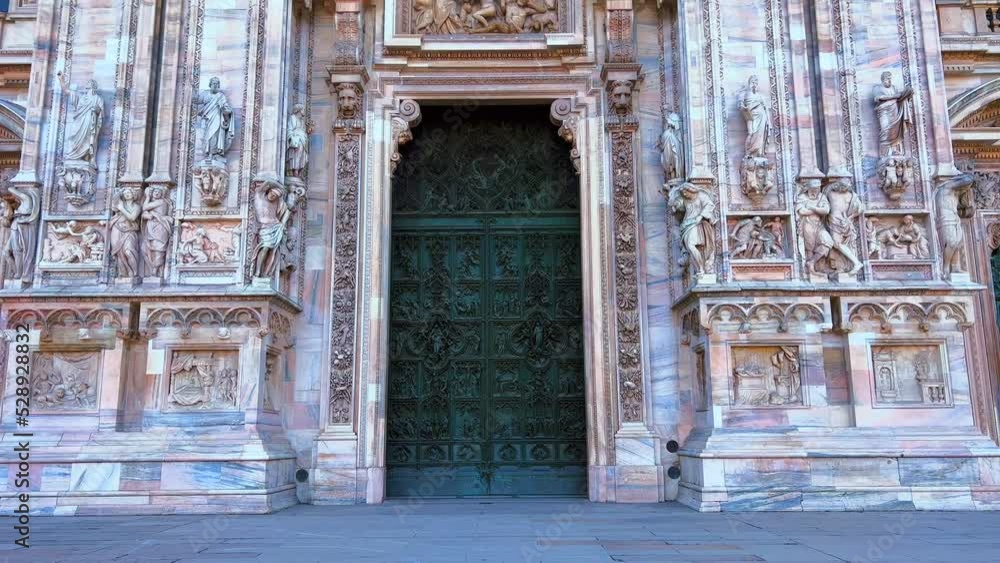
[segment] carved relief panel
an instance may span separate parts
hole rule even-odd
[[[757,408],[770,407],[796,407],[805,406],[802,388],[802,370],[799,347],[795,345],[777,345],[773,346],[733,346],[731,350],[732,380],[732,406]]]
[[[31,405],[36,412],[60,411],[89,411],[97,409],[98,387],[100,368],[100,351],[87,351],[85,352],[40,352],[35,354],[31,377]]]
[[[163,411],[231,410],[236,408],[238,396],[238,352],[234,350],[171,350],[170,355],[170,364],[165,376],[165,391]]]
[[[903,407],[908,406],[935,406],[946,407],[951,405],[951,391],[946,369],[947,363],[943,347],[939,344],[894,344],[890,345],[874,344],[871,349],[874,398],[875,406]]]

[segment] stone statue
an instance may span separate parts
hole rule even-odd
[[[209,80],[209,91],[199,93],[195,101],[200,107],[197,115],[201,119],[204,128],[203,147],[203,155],[205,160],[224,164],[226,154],[230,147],[235,134],[235,127],[233,110],[226,96],[220,89],[220,81],[216,76]]]
[[[873,95],[879,127],[879,142],[880,156],[906,156],[904,139],[907,135],[907,129],[913,125],[912,97],[913,93],[910,88],[898,89],[892,84],[892,73],[887,71],[881,74],[881,84],[875,87]]]
[[[714,273],[715,251],[715,239],[714,226],[717,221],[714,203],[709,195],[692,183],[683,183],[671,192],[670,203],[672,211],[680,217],[681,242],[684,256],[679,265],[688,267],[695,275],[710,274]]]
[[[15,197],[18,204],[13,213],[10,230],[2,256],[5,266],[4,279],[21,279],[28,275],[32,267],[35,248],[35,225],[39,218],[40,210],[40,197],[38,191],[32,188],[22,188],[11,185],[8,192]]]
[[[937,226],[938,234],[942,247],[942,267],[945,275],[965,273],[964,264],[965,253],[964,242],[964,232],[961,222],[962,218],[968,216],[972,210],[971,196],[974,179],[972,175],[963,174],[947,180],[938,185],[935,196],[937,212]]]
[[[286,176],[301,178],[307,167],[309,155],[309,130],[305,115],[305,109],[303,104],[297,103],[293,107],[287,121],[286,138]]]
[[[69,94],[70,106],[64,140],[64,157],[66,161],[76,161],[87,164],[91,168],[95,167],[95,161],[98,144],[98,138],[103,120],[104,106],[103,101],[98,92],[98,86],[95,80],[89,80],[83,94],[77,93],[77,87],[68,84],[63,74],[59,72],[57,76],[63,91]]]
[[[830,212],[830,202],[822,192],[822,185],[819,179],[808,179],[797,199],[795,210],[799,220],[800,234],[805,251],[807,271],[811,274],[817,274],[817,263],[821,260],[828,257],[835,244],[830,233],[826,228],[825,221]]]
[[[142,206],[145,275],[151,277],[162,277],[172,231],[172,203],[166,196],[164,188],[154,186],[146,189],[146,196]]]
[[[830,212],[827,218],[827,227],[834,243],[833,248],[852,264],[848,274],[855,274],[863,267],[863,263],[859,260],[854,249],[857,239],[855,226],[857,218],[862,214],[864,207],[860,198],[853,190],[850,184],[843,180],[836,180],[827,187],[827,196],[830,206]]]
[[[913,159],[905,156],[889,156],[880,159],[878,166],[880,181],[880,187],[890,200],[895,201],[899,200],[913,185],[914,180]]]
[[[666,128],[660,137],[661,151],[661,165],[663,169],[665,182],[668,184],[672,181],[684,178],[685,171],[683,150],[681,136],[681,121],[678,113],[670,112],[666,120]]]
[[[139,201],[140,190],[136,188],[124,188],[113,205],[113,214],[109,225],[110,251],[116,265],[118,278],[134,278],[139,276],[139,246],[138,242],[139,222],[142,212],[142,206]]]
[[[286,189],[275,179],[271,178],[255,179],[254,208],[259,225],[257,245],[254,252],[254,278],[269,278],[278,271],[282,247],[286,241],[288,226],[291,220],[293,211],[301,194],[296,191],[286,195]]]
[[[0,192],[0,251],[6,248],[7,242],[10,237],[11,228],[13,221],[13,207],[12,202],[8,200],[5,193]],[[4,279],[2,268],[3,258],[0,254],[0,282]]]
[[[456,34],[464,31],[458,3],[454,0],[415,0],[414,7],[416,14],[415,27],[418,32],[437,34]]]
[[[758,92],[759,78],[755,75],[750,77],[740,103],[740,110],[746,122],[747,128],[747,137],[745,143],[745,157],[765,157],[766,146],[768,141],[770,122],[766,99]]]

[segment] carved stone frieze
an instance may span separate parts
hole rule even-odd
[[[885,333],[904,332],[928,333],[932,330],[939,331],[959,332],[972,326],[972,317],[971,306],[967,300],[933,301],[918,301],[902,299],[897,299],[891,302],[867,301],[844,304],[845,310],[841,317],[845,319],[842,329],[846,331],[869,331]]]
[[[773,300],[766,303],[744,302],[728,302],[708,304],[702,318],[705,326],[714,332],[725,333],[737,332],[742,334],[763,333],[798,333],[825,329],[832,326],[830,314],[818,303],[782,302]]]
[[[31,378],[31,401],[33,408],[39,411],[83,411],[96,409],[97,405],[100,358],[100,351],[89,351],[85,352],[42,352],[35,355]]]
[[[258,304],[236,305],[208,305],[195,303],[189,304],[163,304],[155,303],[144,307],[141,313],[139,330],[151,336],[161,329],[178,329],[182,337],[188,336],[193,329],[204,328],[216,330],[223,329],[230,331],[237,329],[253,329],[262,336],[270,333],[270,325],[265,321],[267,312],[265,307]]]
[[[636,59],[634,32],[634,12],[630,9],[609,9],[607,16],[607,27],[608,63],[633,63]]]
[[[424,35],[497,34],[545,33],[561,31],[559,2],[555,0],[473,0],[462,3],[455,0],[410,0],[397,3],[397,8],[403,11],[409,10],[407,26],[414,33]]]
[[[732,348],[733,382],[733,405],[745,407],[779,407],[800,406],[804,404],[802,390],[800,351],[798,346],[741,346]]]
[[[103,221],[99,222],[83,222],[72,220],[64,223],[52,223],[47,226],[46,235],[43,244],[41,265],[80,265],[99,266],[103,264],[106,251],[105,231],[107,223]]]
[[[1000,210],[1000,171],[978,171],[973,172],[974,184],[975,208],[985,210]]]
[[[238,351],[198,351],[174,350],[170,358],[168,390],[164,410],[175,411],[210,410],[226,410],[235,408],[237,404],[238,386]]]
[[[871,349],[876,405],[891,406],[948,406],[951,401],[951,392],[942,358],[942,350],[940,345],[899,344],[899,345],[875,345]]]
[[[101,306],[95,307],[78,303],[62,303],[49,306],[34,305],[30,306],[16,306],[10,310],[6,324],[7,328],[23,325],[40,332],[40,340],[50,341],[54,332],[66,332],[72,334],[75,341],[86,340],[102,331],[113,331],[117,334],[127,333],[131,328],[127,306]]]

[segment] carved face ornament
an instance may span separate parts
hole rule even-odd
[[[212,77],[209,82],[209,89],[213,94],[219,92],[221,85],[220,80],[216,77]]]
[[[617,112],[623,115],[628,113],[631,109],[631,103],[632,83],[629,81],[617,81],[613,84],[612,91],[612,104]]]
[[[356,115],[358,108],[358,95],[353,85],[345,84],[338,87],[338,106],[342,117],[350,119]]]

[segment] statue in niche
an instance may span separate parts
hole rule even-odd
[[[139,201],[140,190],[136,188],[124,188],[113,204],[113,212],[110,224],[110,251],[116,266],[116,274],[118,278],[135,278],[139,276],[139,243],[138,236],[140,229],[139,222],[142,212],[142,206]]]
[[[300,197],[305,193],[300,189],[293,190],[290,194],[276,179],[263,178],[255,181],[254,208],[259,225],[257,245],[254,252],[253,269],[255,278],[270,278],[280,269],[280,259],[283,247],[286,243],[288,227]]]
[[[964,238],[964,232],[961,222],[962,218],[971,216],[974,210],[972,199],[972,187],[975,179],[970,174],[963,174],[945,181],[938,185],[935,196],[937,212],[937,225],[938,235],[942,248],[942,266],[945,276],[965,273],[964,264],[965,257]]]
[[[170,199],[166,197],[166,189],[156,186],[146,189],[146,196],[142,206],[144,263],[146,276],[162,278],[172,231],[172,205]]]
[[[225,155],[228,151],[235,136],[235,127],[233,109],[226,96],[221,90],[221,83],[218,77],[212,77],[209,81],[209,91],[200,92],[196,98],[195,103],[200,106],[197,115],[202,121],[204,135],[203,140],[202,154],[205,161],[215,164],[225,165]]]
[[[63,194],[68,203],[77,207],[85,205],[94,199],[93,181],[96,175],[96,155],[98,147],[98,138],[103,123],[104,103],[99,93],[96,81],[90,80],[82,93],[78,93],[78,87],[67,83],[65,76],[60,71],[57,75],[61,89],[69,95],[69,108],[64,139],[64,161],[57,171],[57,187]]]
[[[685,174],[683,149],[681,137],[681,118],[677,113],[671,112],[666,119],[666,127],[660,138],[661,150],[661,165],[663,169],[665,182],[668,186],[671,182],[683,179]]]
[[[745,144],[745,154],[741,164],[741,190],[753,203],[759,203],[774,186],[774,165],[767,159],[766,150],[769,136],[770,118],[766,99],[759,91],[759,78],[755,74],[749,78],[740,102],[740,111],[746,123],[747,133]]]
[[[16,199],[17,205],[12,214],[11,226],[2,257],[5,268],[4,275],[6,279],[18,279],[27,276],[31,269],[36,242],[34,225],[38,221],[40,212],[40,197],[38,191],[32,188],[22,188],[11,185],[8,192]]]
[[[760,215],[750,218],[746,218],[738,222],[734,227],[730,238],[733,248],[732,253],[733,259],[769,259],[780,258],[783,253],[782,226],[780,218],[774,218],[765,225]]]
[[[83,93],[77,93],[78,88],[68,84],[64,75],[60,71],[57,76],[64,92],[69,93],[70,107],[64,140],[64,156],[67,161],[76,161],[87,164],[91,168],[95,168],[98,137],[103,121],[104,103],[98,92],[98,85],[96,81],[90,79]]]
[[[681,242],[683,257],[678,263],[696,276],[713,273],[715,268],[715,239],[714,226],[718,219],[715,212],[715,204],[707,193],[693,184],[684,182],[670,192],[670,209],[680,217]]]
[[[873,94],[876,114],[879,126],[879,141],[880,157],[897,156],[906,156],[905,141],[908,129],[913,126],[912,91],[909,87],[899,90],[893,85],[892,72],[886,71],[881,74],[881,83],[875,87]]]
[[[309,156],[309,136],[310,132],[305,113],[304,104],[298,103],[293,106],[287,122],[286,135],[286,176],[301,179],[307,168]]]
[[[765,157],[766,145],[768,141],[770,122],[769,113],[767,107],[767,101],[759,91],[759,78],[755,74],[748,79],[747,85],[740,102],[740,110],[747,124],[747,137],[745,143],[745,157]]]
[[[830,204],[830,212],[827,218],[827,227],[832,237],[834,244],[833,248],[851,264],[848,274],[856,274],[863,266],[854,249],[857,240],[856,221],[864,210],[863,203],[846,180],[836,180],[827,187],[827,197]]]

